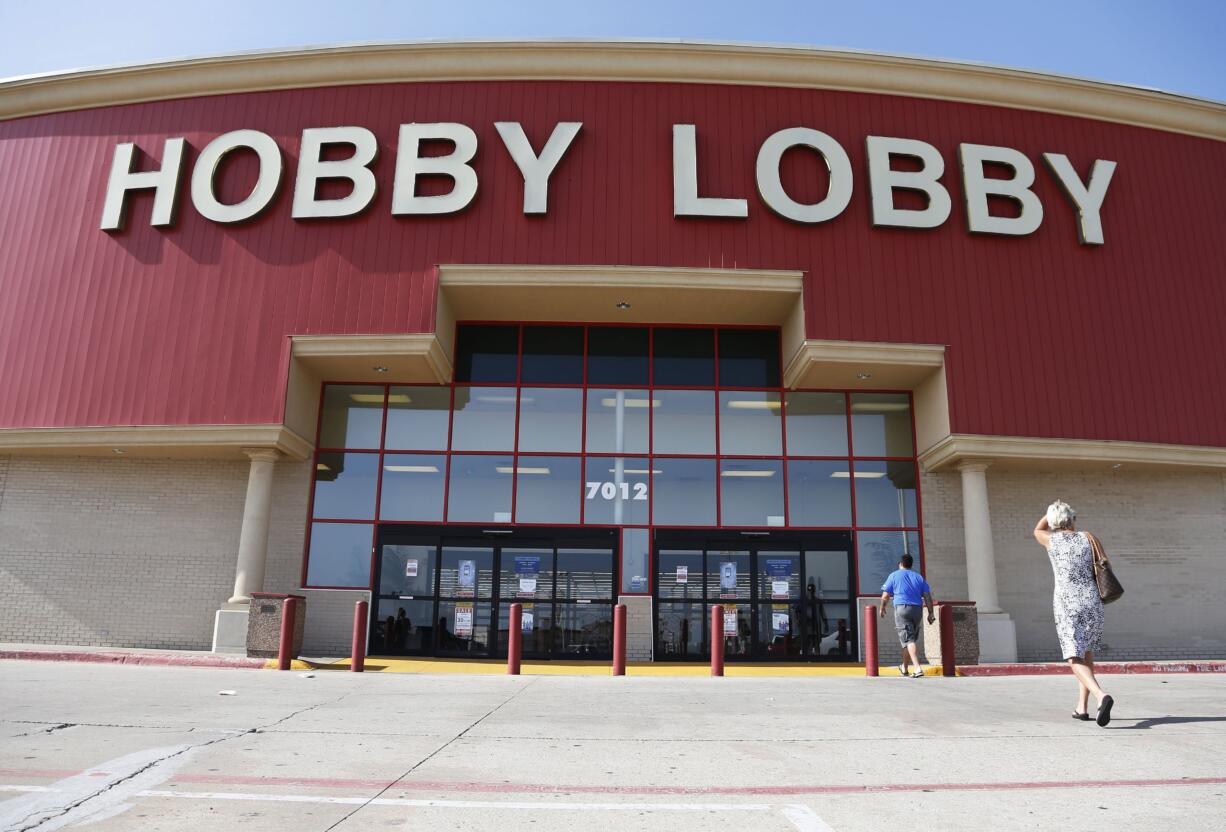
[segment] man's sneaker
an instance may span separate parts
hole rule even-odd
[[[912,678],[920,678],[924,676],[924,670],[921,668],[917,668],[915,672],[912,674]]]
[[[907,671],[904,665],[900,664],[897,667],[899,674],[903,677],[907,677],[911,675]]]

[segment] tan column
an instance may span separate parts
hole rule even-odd
[[[279,452],[271,449],[247,448],[242,450],[251,460],[239,545],[233,593],[229,600],[230,604],[245,604],[250,601],[251,593],[262,591],[266,562],[274,470],[275,462],[282,457]]]
[[[962,496],[963,500],[965,552],[968,588],[970,599],[976,602],[979,614],[1002,613],[999,601],[986,477],[986,471],[990,463],[982,460],[967,460],[957,465],[962,477]]]

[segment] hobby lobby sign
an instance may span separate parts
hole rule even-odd
[[[850,203],[857,174],[844,147],[827,133],[808,127],[790,127],[771,134],[759,147],[754,170],[759,200],[771,211],[795,223],[818,225],[838,217]],[[478,192],[478,175],[472,164],[479,145],[475,130],[462,123],[412,123],[400,125],[392,184],[391,213],[397,216],[455,214],[470,205]],[[268,133],[244,129],[222,134],[203,147],[190,174],[190,200],[195,211],[212,222],[227,224],[250,220],[267,208],[284,186],[285,162],[280,147]],[[304,129],[293,185],[292,216],[297,220],[349,217],[371,206],[379,186],[372,168],[379,144],[374,132],[362,127],[344,126]],[[873,226],[924,229],[940,227],[951,217],[951,194],[943,181],[947,162],[935,146],[918,139],[866,136],[867,178]],[[1007,147],[965,143],[958,145],[957,161],[969,232],[1022,237],[1032,233],[1042,224],[1045,208],[1033,189],[1036,165],[1025,154]],[[152,226],[172,226],[178,207],[185,155],[185,138],[166,139],[160,169],[135,171],[136,145],[119,143],[113,156],[101,221],[102,230],[117,231],[123,228],[128,196],[132,191],[153,190]],[[505,151],[523,178],[523,213],[547,214],[549,183],[584,126],[579,122],[559,122],[539,151],[532,146],[519,122],[498,122],[494,124]],[[701,195],[695,124],[672,125],[673,216],[748,218],[751,204],[743,195]],[[1096,159],[1083,179],[1063,153],[1044,152],[1041,161],[1072,206],[1080,243],[1099,246],[1104,242],[1101,211],[1117,163]],[[796,147],[812,153],[829,172],[827,191],[817,202],[800,202],[788,193],[779,173],[783,156]],[[259,168],[251,191],[237,202],[221,202],[216,186],[221,163],[232,153],[255,154]],[[418,194],[418,179],[443,176],[451,187],[443,194]],[[317,186],[324,181],[348,182],[348,194],[323,199]],[[921,194],[924,207],[899,207],[895,198],[898,190]],[[442,155],[422,155],[423,145],[444,142],[450,151]],[[1015,209],[1006,215],[990,210],[993,199],[1011,202]],[[901,170],[893,163],[906,158]]]

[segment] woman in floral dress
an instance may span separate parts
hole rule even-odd
[[[1088,698],[1092,693],[1099,704],[1096,722],[1102,727],[1109,723],[1114,700],[1100,686],[1093,671],[1093,651],[1100,646],[1104,625],[1103,604],[1099,595],[1093,568],[1093,550],[1089,535],[1075,530],[1076,515],[1069,505],[1058,499],[1047,510],[1034,529],[1034,537],[1047,551],[1054,574],[1053,609],[1057,632],[1063,655],[1078,680],[1079,692],[1077,708],[1072,715],[1074,719],[1089,721]]]

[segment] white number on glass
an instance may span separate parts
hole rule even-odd
[[[586,483],[586,496],[588,500],[592,500],[599,496],[607,501],[617,498],[624,500],[646,501],[648,497],[648,485],[642,482],[631,483],[623,482],[619,485],[610,481],[592,481]]]

